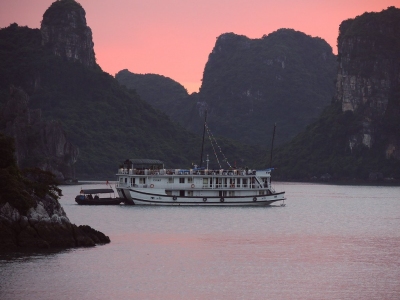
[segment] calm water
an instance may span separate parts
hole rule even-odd
[[[74,198],[81,186],[62,187],[64,195],[61,202],[70,220],[77,225],[87,224],[111,236],[111,244],[92,248],[68,250],[56,253],[0,257],[0,299],[225,299],[400,299],[400,187],[370,187],[275,183],[275,189],[287,191],[286,207],[247,208],[229,207],[143,207],[136,206],[88,207],[75,205]],[[86,189],[105,185],[85,185]]]

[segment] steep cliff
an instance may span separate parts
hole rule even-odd
[[[156,74],[135,74],[126,69],[118,72],[115,76],[119,83],[131,89],[134,89],[140,96],[144,100],[156,108],[166,113],[170,116],[172,116],[173,112],[181,109],[185,106],[184,102],[188,102],[188,93],[182,85],[170,78]]]
[[[57,181],[52,173],[35,168],[20,171],[16,163],[13,138],[0,134],[0,208],[0,251],[33,250],[40,248],[64,248],[84,246],[93,246],[100,243],[109,243],[110,239],[102,233],[87,226],[77,226],[71,223],[58,201],[61,195],[61,191],[57,186]]]
[[[22,155],[30,162],[45,162],[45,154],[62,148],[65,153],[71,154],[63,157],[67,160],[59,159],[66,165],[77,159],[75,166],[76,178],[81,179],[85,178],[89,179],[98,178],[112,180],[119,161],[128,157],[155,157],[163,160],[169,165],[190,164],[199,151],[201,140],[171,122],[166,115],[157,111],[139,98],[137,94],[121,87],[113,77],[96,68],[89,68],[79,63],[70,62],[38,48],[36,38],[41,38],[34,29],[14,25],[0,30],[0,39],[4,39],[0,47],[0,89],[1,109],[11,105],[10,86],[20,87],[27,95],[26,101],[29,111],[26,117],[20,117],[20,123],[37,120],[36,115],[41,115],[41,121],[53,127],[40,127],[43,133],[42,141],[40,130],[33,132],[33,127],[26,127],[38,136],[35,141],[39,144],[49,141],[44,135],[56,130],[60,131],[60,141],[53,140],[51,147],[45,151],[34,151],[28,148],[24,150],[31,155]],[[69,142],[79,147],[79,157],[63,141],[61,131],[65,132]],[[6,120],[0,116],[0,131],[5,129],[7,125]],[[14,108],[9,110],[11,119],[16,116]],[[18,146],[22,145],[17,137],[18,153],[23,149]],[[24,136],[27,132],[20,130],[20,136]],[[70,177],[61,170],[65,177]],[[9,131],[14,129],[9,125]],[[33,156],[36,152],[40,156]],[[24,159],[19,159],[19,164]],[[16,136],[11,132],[11,136]]]
[[[349,181],[358,180],[382,180],[400,183],[400,37],[400,9],[391,7],[378,13],[366,13],[353,19],[344,21],[340,26],[338,41],[338,67],[335,100],[323,113],[318,120],[309,126],[286,146],[277,151],[275,161],[279,168],[277,172],[283,178],[293,179],[330,178]]]
[[[189,96],[188,92],[182,85],[170,78],[161,75],[153,74],[135,74],[126,69],[118,72],[115,77],[121,85],[123,85],[130,89],[134,89],[139,94],[142,99],[168,115],[173,120],[188,128],[200,130],[203,126],[199,122],[195,122],[198,113],[195,108],[197,92]],[[196,129],[195,123],[198,125]]]
[[[141,97],[187,128],[200,133],[203,127],[204,111],[208,109],[208,122],[214,134],[238,140],[253,145],[259,144],[263,145],[270,144],[273,124],[278,123],[277,143],[287,141],[315,119],[330,102],[334,94],[334,81],[336,69],[336,59],[330,46],[323,39],[310,37],[303,33],[288,29],[281,29],[259,39],[253,39],[232,33],[225,33],[218,37],[205,67],[200,91],[186,96],[171,83],[158,81],[150,81],[146,75],[132,74],[125,70],[118,73],[116,77],[119,82],[137,91]],[[149,92],[158,91],[157,97]]]
[[[13,137],[15,139],[17,164],[20,168],[37,167],[55,174],[60,181],[75,178],[74,169],[79,153],[79,149],[68,140],[65,132],[59,122],[55,121],[43,121],[41,115],[41,109],[32,110],[28,108],[29,98],[27,94],[20,88],[11,87],[9,99],[2,109],[1,113],[2,117],[3,131],[6,135]]]
[[[78,158],[62,139],[53,141],[49,151],[59,151],[61,146],[65,153],[69,153],[64,163],[72,162],[77,158],[75,166],[76,178],[83,179],[92,179],[96,178],[112,180],[119,162],[130,157],[144,157],[162,159],[168,167],[189,166],[198,159],[201,145],[201,139],[170,120],[167,115],[155,109],[141,99],[135,91],[122,87],[115,78],[96,67],[89,67],[78,61],[71,61],[56,55],[41,45],[42,37],[39,30],[13,25],[0,30],[0,99],[0,103],[4,108],[9,99],[9,86],[21,87],[29,96],[28,106],[31,115],[40,109],[42,122],[50,122],[54,125],[61,124],[71,143],[80,148]],[[221,147],[229,147],[231,160],[244,161],[250,168],[254,154],[254,149],[221,142]],[[45,152],[41,152],[38,157],[31,155],[23,155],[28,160],[43,161]],[[7,126],[0,118],[0,130]],[[60,26],[61,34],[65,30]]]
[[[80,4],[73,0],[57,0],[47,9],[43,16],[43,19],[41,23],[42,45],[52,51],[54,55],[62,57],[69,61],[77,61],[86,66],[92,67],[96,65],[95,59],[94,44],[92,40],[92,32],[86,23],[85,11]]]
[[[207,103],[209,114],[209,124],[216,129],[216,133],[248,143],[270,144],[273,123],[278,123],[279,134],[276,139],[278,143],[289,140],[308,124],[314,120],[330,102],[334,94],[333,82],[336,68],[336,60],[331,48],[325,41],[291,29],[280,29],[259,39],[252,39],[232,33],[226,33],[219,36],[205,66],[201,88],[199,93],[200,101]]]
[[[400,49],[400,10],[393,6],[379,13],[366,13],[354,19],[346,20],[340,25],[338,43],[339,64],[336,87],[336,101],[342,104],[342,112],[351,111],[360,118],[360,131],[349,137],[348,146],[352,148],[362,145],[370,148],[378,141],[384,140],[386,156],[400,159],[400,134],[398,125],[395,120],[400,118],[400,61],[399,57]]]

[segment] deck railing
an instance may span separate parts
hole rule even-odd
[[[255,175],[256,170],[248,170],[247,172],[243,170],[199,170],[191,169],[187,170],[177,169],[171,169],[149,170],[122,169],[118,169],[117,174],[128,175],[204,175],[215,175],[232,176],[236,176]]]
[[[209,184],[197,185],[194,186],[185,184],[168,183],[167,186],[165,183],[161,184],[156,184],[158,183],[152,184],[131,184],[123,182],[118,182],[115,187],[127,187],[146,188],[151,189],[155,188],[160,188],[170,190],[200,190],[198,189],[206,190],[204,189],[211,190],[222,190],[220,189],[229,190],[236,190],[257,189],[263,189],[262,185],[256,184],[244,184],[239,186],[235,185],[215,184],[211,186]]]

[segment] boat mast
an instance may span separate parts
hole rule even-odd
[[[274,140],[276,128],[276,122],[274,125],[272,140],[271,147],[270,162],[270,168],[272,168],[272,165],[273,151]]]
[[[204,125],[203,132],[202,143],[201,154],[199,168],[203,167],[202,166],[203,161],[203,157],[204,141],[205,136],[206,124],[207,114],[207,110],[205,110],[205,114]]]

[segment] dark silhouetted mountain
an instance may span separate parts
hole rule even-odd
[[[188,92],[186,90],[182,85],[170,78],[161,75],[153,74],[135,74],[126,69],[117,73],[115,77],[121,85],[123,85],[131,89],[134,89],[141,98],[156,108],[167,114],[172,120],[175,120],[184,125],[182,121],[182,115],[188,114],[188,109],[192,107],[194,103],[194,97],[189,98]],[[199,124],[198,128],[202,128]]]
[[[49,10],[45,12],[41,30],[22,27],[14,24],[0,30],[0,103],[4,109],[10,97],[9,87],[13,85],[25,93],[29,99],[28,108],[33,111],[41,110],[41,121],[60,125],[59,129],[65,132],[70,142],[79,148],[79,155],[76,161],[76,177],[81,178],[106,178],[113,179],[119,163],[128,158],[155,158],[163,160],[167,167],[190,166],[192,162],[198,163],[201,145],[201,137],[188,132],[182,127],[171,121],[168,116],[141,100],[135,91],[123,87],[111,76],[100,69],[94,62],[94,54],[90,37],[90,29],[86,25],[84,9],[73,0],[61,0],[53,3]],[[246,163],[249,167],[257,150],[241,146],[225,140],[220,145],[232,153],[231,160]],[[33,143],[41,143],[37,136],[29,135],[25,138]],[[4,118],[0,124],[0,130],[4,132],[8,126]],[[46,157],[46,151],[41,154]],[[68,156],[66,159],[75,160]]]
[[[42,113],[40,109],[33,110],[28,108],[29,102],[29,97],[22,89],[11,86],[9,99],[7,103],[2,107],[0,115],[2,119],[0,127],[5,134],[14,138],[16,151],[15,155],[17,164],[21,169],[38,167],[43,170],[51,172],[56,176],[58,181],[62,182],[66,180],[75,178],[74,169],[74,165],[79,156],[79,149],[71,143],[61,125],[58,121],[44,121],[42,118]]]
[[[54,53],[54,55],[59,56],[69,61],[77,61],[89,67],[96,65],[95,59],[94,44],[92,38],[92,32],[86,23],[85,11],[80,4],[73,0],[62,0],[54,2],[45,12],[41,24],[42,45]]]
[[[151,81],[143,75],[132,74],[125,70],[117,74],[116,78],[123,84],[130,88],[134,88],[142,98],[164,112],[187,128],[197,132],[203,119],[204,110],[208,109],[208,121],[215,134],[238,140],[245,143],[267,145],[270,141],[274,122],[278,124],[277,142],[287,141],[313,121],[331,101],[334,94],[334,80],[337,67],[337,62],[330,46],[321,38],[314,38],[290,29],[281,29],[259,39],[252,39],[232,33],[223,34],[218,38],[205,67],[200,92],[187,96],[181,89],[174,94],[176,83],[159,80]]]
[[[231,33],[224,34],[219,37],[205,67],[202,85],[199,93],[201,101],[206,102],[208,106],[210,125],[219,129],[216,133],[248,143],[254,143],[264,144],[269,143],[270,138],[264,138],[271,135],[274,122],[278,124],[277,142],[288,141],[315,119],[330,102],[334,93],[333,81],[336,68],[336,60],[331,48],[323,39],[309,37],[303,33],[288,29],[281,29],[259,39],[251,39]]]
[[[319,120],[308,127],[306,131],[297,136],[290,144],[279,151],[275,161],[280,167],[280,173],[282,177],[297,179],[319,178],[324,174],[329,174],[334,178],[378,179],[383,177],[400,179],[400,61],[399,57],[400,49],[400,9],[391,7],[379,13],[366,13],[353,19],[342,22],[338,39],[338,51],[339,65],[337,76],[335,101],[322,115]]]

